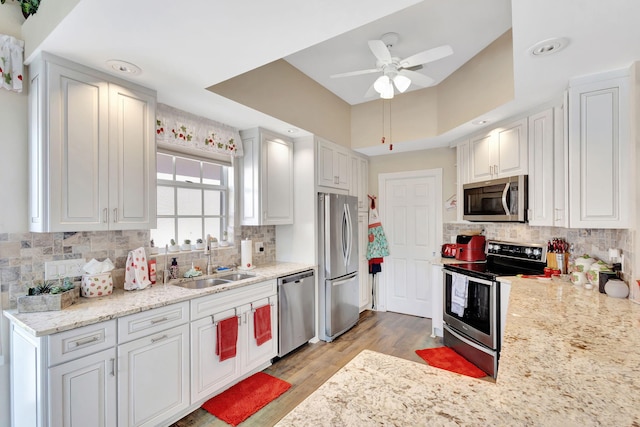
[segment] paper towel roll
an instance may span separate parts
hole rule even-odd
[[[249,269],[253,268],[252,257],[252,240],[241,240],[241,265],[237,268],[242,269]]]

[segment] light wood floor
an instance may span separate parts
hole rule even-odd
[[[294,408],[362,350],[367,349],[419,362],[424,363],[414,352],[418,349],[442,346],[440,338],[431,339],[431,320],[423,318],[388,312],[365,311],[361,314],[359,323],[353,328],[330,343],[322,342],[307,345],[275,362],[265,372],[293,384],[287,392],[246,420],[241,426],[272,426]],[[175,423],[171,427],[229,426],[203,409],[199,409]]]

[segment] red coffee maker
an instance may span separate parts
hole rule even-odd
[[[470,262],[482,261],[486,260],[485,248],[486,244],[486,238],[482,235],[458,235],[456,239],[456,244],[457,248],[455,258],[458,260]]]

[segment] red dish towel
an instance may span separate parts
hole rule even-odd
[[[221,362],[236,356],[236,346],[238,335],[238,318],[235,316],[219,321],[217,325],[217,336],[216,355],[219,355],[219,359]]]
[[[255,309],[254,315],[254,335],[258,346],[259,346],[272,339],[271,326],[271,305],[266,305]]]

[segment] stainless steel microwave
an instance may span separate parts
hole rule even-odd
[[[469,221],[526,222],[528,193],[527,184],[527,175],[515,176],[463,185],[463,219]]]

